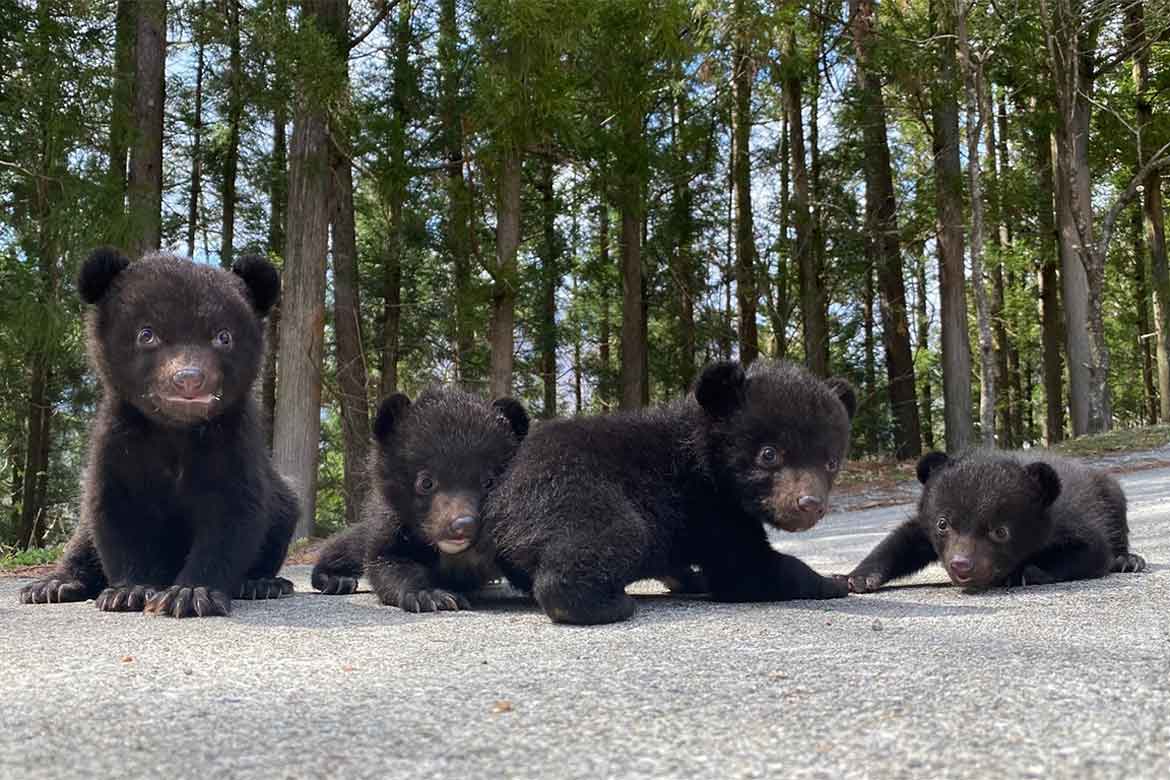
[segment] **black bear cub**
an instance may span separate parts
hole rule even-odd
[[[636,608],[624,587],[642,578],[669,579],[698,566],[715,600],[746,601],[837,598],[847,595],[847,586],[817,573],[796,558],[777,552],[768,541],[767,525],[794,532],[810,528],[825,514],[831,485],[846,454],[856,396],[842,380],[822,381],[797,365],[757,361],[746,374],[738,363],[727,361],[706,367],[689,397],[664,409],[544,422],[528,438],[498,488],[488,497],[489,515],[502,569],[515,586],[530,590],[552,621],[579,624],[608,623],[630,618]]]
[[[500,576],[491,539],[483,530],[482,502],[528,432],[529,418],[521,403],[505,398],[490,402],[454,389],[424,390],[413,405],[405,395],[396,394],[382,402],[374,424],[375,445],[369,466],[371,490],[360,523],[331,539],[321,552],[310,578],[314,587],[327,594],[354,593],[363,571],[382,603],[412,612],[469,609],[467,595]]]
[[[955,460],[935,451],[922,457],[916,471],[923,488],[916,515],[891,533],[846,578],[853,592],[872,592],[891,580],[912,574],[939,560],[952,581],[967,590],[980,590],[1000,585],[1034,585],[1101,577],[1111,572],[1140,571],[1146,567],[1143,557],[1129,552],[1126,498],[1117,480],[1105,472],[1074,461],[1055,458],[1033,459],[1005,453],[977,452]]]
[[[88,351],[104,393],[91,430],[80,522],[52,576],[24,587],[19,597],[26,603],[68,602],[94,598],[101,611],[137,611],[177,617],[227,615],[233,598],[275,598],[292,592],[292,582],[278,577],[298,515],[298,502],[270,464],[252,391],[263,356],[263,319],[279,296],[279,276],[271,264],[259,257],[240,257],[230,272],[165,254],[153,254],[133,263],[113,249],[98,249],[84,263],[77,282],[82,300],[94,306],[88,319]]]

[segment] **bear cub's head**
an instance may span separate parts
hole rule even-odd
[[[230,272],[163,253],[151,254],[133,263],[114,249],[104,248],[95,250],[83,264],[77,281],[81,299],[95,307],[90,317],[88,344],[91,358],[108,393],[132,405],[154,422],[174,427],[192,426],[213,418],[246,399],[259,371],[264,343],[262,321],[279,296],[280,282],[275,268],[261,257],[249,256],[238,259]]]
[[[394,394],[382,402],[373,427],[378,447],[374,457],[383,497],[405,527],[444,554],[456,555],[470,549],[481,536],[481,503],[500,476],[528,431],[529,417],[520,402],[505,397],[491,402],[457,390],[445,388],[425,390],[413,404],[406,395]]]
[[[803,368],[790,363],[757,360],[746,373],[737,361],[721,361],[708,366],[697,381],[694,395],[709,421],[713,466],[721,487],[736,496],[742,508],[754,518],[789,532],[812,528],[825,514],[833,481],[846,456],[856,401],[851,385],[840,379],[821,380]]]
[[[1061,492],[1060,478],[1051,466],[1042,462],[1022,464],[1010,458],[981,455],[952,459],[943,453],[933,452],[921,457],[917,467],[917,477],[924,486],[920,499],[917,517],[932,543],[943,566],[954,583],[970,590],[984,589],[1000,583],[1046,544],[1052,531],[1053,521],[1048,510]]]

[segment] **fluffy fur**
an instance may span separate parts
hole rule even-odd
[[[375,444],[369,466],[372,486],[361,523],[331,539],[321,552],[312,574],[313,587],[327,594],[354,593],[363,570],[382,603],[415,612],[471,608],[466,596],[499,576],[490,535],[481,532],[481,503],[529,430],[529,419],[522,405],[510,398],[490,402],[451,388],[425,391],[413,405],[405,395],[393,395],[382,403],[374,425]]]
[[[742,601],[841,597],[848,589],[769,545],[765,525],[792,531],[808,529],[823,516],[834,475],[845,457],[855,403],[853,391],[841,380],[822,381],[793,364],[758,361],[746,374],[737,362],[715,363],[703,371],[692,396],[665,409],[545,422],[533,431],[488,503],[491,529],[505,574],[517,586],[531,590],[552,621],[581,624],[607,623],[629,618],[636,609],[624,586],[641,578],[671,579],[699,567],[715,600]]]
[[[954,583],[972,591],[1000,585],[1031,585],[1101,577],[1111,572],[1144,570],[1145,560],[1129,551],[1125,496],[1117,480],[1105,472],[1071,460],[1046,457],[1040,461],[1021,454],[978,452],[954,461],[942,453],[929,453],[920,460],[917,474],[924,487],[915,516],[896,529],[871,552],[846,579],[853,592],[873,592],[889,581],[912,574],[935,561],[940,561]]]
[[[242,257],[230,272],[164,254],[152,254],[133,264],[113,249],[97,249],[84,264],[77,283],[82,300],[94,305],[88,319],[88,351],[104,394],[91,431],[80,523],[53,575],[24,587],[19,598],[28,604],[96,599],[99,610],[138,611],[177,617],[227,615],[233,598],[273,598],[293,592],[291,581],[277,578],[299,513],[296,498],[271,467],[251,391],[263,354],[263,318],[279,296],[279,276],[268,262],[258,257]]]

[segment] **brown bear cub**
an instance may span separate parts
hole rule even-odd
[[[230,272],[165,254],[150,254],[134,264],[113,249],[98,249],[84,263],[77,283],[82,301],[94,305],[88,320],[88,350],[104,392],[91,432],[79,525],[53,575],[22,588],[20,599],[26,603],[70,602],[94,598],[103,611],[137,611],[177,617],[228,615],[232,598],[275,598],[292,592],[292,582],[278,577],[297,519],[298,502],[270,464],[252,391],[263,356],[263,319],[280,295],[278,272],[261,257],[240,257]]]
[[[354,593],[363,571],[382,603],[413,612],[470,609],[467,595],[500,576],[491,539],[483,530],[482,503],[528,432],[529,418],[521,403],[505,398],[490,402],[455,389],[430,389],[421,394],[415,403],[399,393],[382,402],[374,424],[375,445],[369,469],[371,488],[361,522],[330,540],[321,552],[310,578],[314,587],[327,594]]]
[[[842,380],[823,381],[796,365],[758,361],[746,373],[737,362],[718,362],[704,369],[691,396],[664,409],[544,422],[532,432],[488,502],[488,514],[501,568],[515,586],[531,591],[543,609],[556,622],[590,625],[628,619],[636,609],[624,587],[644,578],[669,579],[698,566],[715,601],[751,601],[838,598],[848,594],[846,585],[820,575],[796,558],[777,552],[768,541],[767,526],[798,532],[812,527],[825,514],[831,485],[847,451],[856,396]]]
[[[1117,480],[1105,472],[1074,461],[1049,457],[1039,460],[1005,453],[977,452],[955,460],[935,451],[922,457],[916,471],[923,488],[916,515],[892,532],[845,578],[854,593],[875,591],[888,581],[913,574],[934,561],[940,561],[953,583],[973,592],[996,586],[1035,585],[1101,577],[1111,572],[1141,571],[1146,567],[1143,557],[1129,552],[1126,498]]]

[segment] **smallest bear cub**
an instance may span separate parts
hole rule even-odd
[[[364,571],[381,603],[412,612],[470,609],[467,595],[500,576],[490,535],[483,531],[482,503],[528,433],[529,417],[521,403],[505,397],[490,403],[478,397],[451,388],[426,389],[413,404],[405,395],[396,394],[382,402],[374,424],[375,445],[369,466],[370,488],[361,522],[331,539],[324,547],[310,577],[314,587],[326,594],[353,594]]]
[[[91,428],[80,520],[53,574],[24,588],[19,596],[24,603],[53,603],[95,599],[99,610],[140,612],[177,617],[227,615],[233,598],[252,599],[275,598],[292,593],[292,582],[278,577],[298,515],[297,500],[270,463],[252,390],[263,356],[263,320],[280,295],[279,275],[263,257],[241,257],[229,271],[159,252],[133,263],[113,249],[98,249],[84,263],[77,281],[81,299],[92,306],[88,319],[88,354],[102,386],[102,400]]]
[[[1129,552],[1126,499],[1118,482],[1111,475],[1077,462],[1056,458],[1034,461],[1019,455],[979,452],[957,459],[935,451],[918,461],[917,477],[924,486],[916,515],[890,534],[846,577],[851,591],[861,593],[876,591],[886,582],[915,573],[937,559],[955,584],[971,592],[997,586],[1034,585],[1101,577],[1111,572],[1142,571],[1146,565],[1143,557]]]

